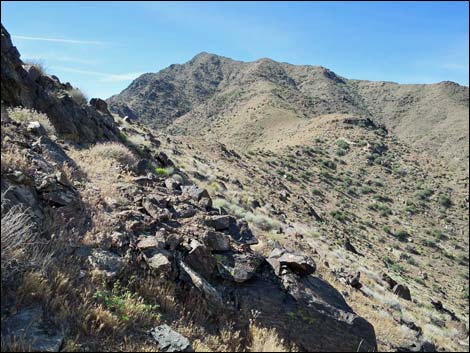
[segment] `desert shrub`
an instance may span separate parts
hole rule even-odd
[[[73,88],[68,91],[68,95],[77,103],[81,105],[84,105],[88,103],[88,99],[84,93],[78,88]]]
[[[333,210],[335,211],[331,211],[330,214],[332,217],[338,221],[343,222],[346,220],[347,220],[347,216],[340,210]]]
[[[47,70],[46,66],[44,62],[40,60],[27,60],[23,62],[27,65],[29,65],[33,66],[40,72],[41,76],[43,76],[47,74]]]
[[[248,351],[255,352],[286,352],[290,351],[284,344],[283,340],[279,338],[274,328],[269,329],[267,328],[261,328],[252,323],[249,328],[249,339],[251,343]]]
[[[89,151],[90,156],[94,157],[103,158],[108,160],[117,162],[123,166],[130,166],[134,164],[137,160],[135,156],[127,147],[122,144],[113,142],[108,142],[106,143],[97,144],[90,148]]]
[[[435,238],[439,240],[445,239],[445,236],[443,232],[439,229],[434,229],[431,231],[431,235]]]
[[[50,260],[50,256],[45,254],[44,249],[44,245],[37,241],[34,229],[35,225],[33,221],[25,208],[20,205],[15,205],[6,211],[6,205],[5,192],[2,196],[1,205],[1,277],[2,285],[12,279],[18,280],[19,274],[23,273],[33,268],[41,270],[46,268]]]
[[[100,289],[94,294],[94,298],[103,303],[106,308],[116,315],[117,315],[120,320],[125,321],[141,319],[150,320],[159,318],[161,316],[156,312],[159,306],[145,303],[145,301],[135,293],[132,292],[128,289],[121,287],[119,281],[114,283],[112,290],[104,289]]]
[[[350,146],[348,142],[343,139],[339,139],[337,142],[337,146],[342,150],[349,150]]]
[[[424,189],[419,191],[415,194],[417,198],[423,201],[425,201],[429,199],[433,194],[433,191],[430,189]]]
[[[317,189],[312,189],[312,194],[318,196],[323,196],[323,194],[321,190]]]
[[[365,185],[360,188],[360,192],[363,194],[368,194],[375,193],[375,190],[369,186],[367,185]]]
[[[20,107],[15,107],[13,108],[8,108],[7,111],[10,118],[16,121],[25,122],[29,122],[36,121],[41,124],[48,134],[56,134],[56,131],[46,114],[41,113],[33,109],[26,108]]]
[[[269,231],[280,228],[280,226],[279,222],[267,216],[261,214],[257,214],[247,213],[247,214],[245,218],[251,223],[255,225],[259,228],[265,231]]]
[[[423,245],[431,248],[436,248],[437,246],[435,242],[431,240],[427,239],[423,239],[422,242]]]
[[[387,196],[381,195],[374,195],[373,198],[374,199],[377,201],[382,202],[393,203],[393,199]]]
[[[403,241],[407,241],[407,240],[410,235],[406,230],[398,230],[398,231],[394,233],[394,235],[398,240]]]
[[[321,163],[322,166],[328,168],[332,170],[336,170],[337,166],[335,162],[330,160],[322,160]]]
[[[449,196],[447,195],[440,195],[438,200],[440,205],[446,208],[450,208],[452,206],[452,202]]]

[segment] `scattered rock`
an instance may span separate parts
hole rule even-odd
[[[229,280],[233,281],[237,283],[242,283],[252,278],[255,274],[260,265],[264,262],[264,258],[263,258],[253,253],[234,254],[230,253],[228,254],[224,254],[214,255],[217,261],[219,273],[225,278]]]
[[[352,287],[356,289],[358,289],[362,288],[362,284],[360,282],[360,272],[357,272],[357,273],[349,275],[347,278],[346,283]]]
[[[159,351],[164,352],[194,352],[189,340],[177,332],[172,330],[168,325],[164,324],[153,328],[150,332],[151,336],[157,343]]]
[[[283,275],[283,270],[286,266],[288,268],[297,274],[303,276],[308,275],[314,273],[316,269],[316,265],[314,261],[310,258],[308,256],[296,253],[291,253],[284,249],[276,248],[271,253],[267,261],[272,266],[274,270],[277,275]]]
[[[210,200],[210,196],[206,189],[199,188],[198,186],[194,185],[191,185],[187,186],[182,186],[182,195],[190,198],[195,201],[199,201],[203,198],[209,198]]]
[[[398,347],[395,352],[437,352],[436,346],[432,343],[428,341],[424,340],[417,340],[419,341],[410,344],[410,345],[402,347]]]
[[[201,291],[209,302],[210,303],[219,308],[223,307],[223,301],[221,296],[217,290],[208,282],[201,276],[187,265],[187,264],[180,260],[178,263],[180,267],[188,276],[192,284]]]
[[[93,249],[90,256],[89,255],[88,260],[94,272],[99,275],[109,279],[114,278],[120,274],[125,268],[127,264],[124,259],[117,255],[105,250]]]
[[[202,240],[207,247],[213,251],[226,251],[230,250],[230,241],[228,237],[223,233],[218,232],[210,230],[208,230],[203,234],[202,239]]]
[[[355,254],[359,254],[359,253],[356,249],[351,243],[349,239],[346,239],[344,245],[344,246],[346,250],[351,252]]]
[[[215,259],[208,248],[196,240],[193,239],[190,243],[191,250],[185,258],[185,262],[193,269],[197,272],[201,274],[206,278],[208,278],[214,273],[217,263]]]
[[[181,190],[181,184],[177,181],[174,179],[170,177],[170,178],[165,179],[165,185],[167,189],[171,192],[180,192]]]
[[[409,288],[406,286],[401,284],[397,284],[393,289],[393,293],[402,298],[406,300],[412,301],[411,300],[411,296]]]
[[[169,257],[169,253],[161,250],[160,251],[156,253],[152,256],[150,258],[146,258],[146,262],[149,267],[150,268],[155,271],[159,273],[164,273],[166,274],[171,272],[172,268],[172,264]]]
[[[47,135],[46,131],[42,125],[38,122],[37,121],[33,121],[29,123],[27,127],[27,130],[34,134],[38,136],[42,136]]]
[[[164,211],[168,207],[168,203],[167,199],[163,196],[162,196],[154,194],[143,198],[142,203],[142,205],[145,210],[151,217],[155,219],[159,219]]]
[[[142,159],[140,160],[134,164],[133,169],[138,175],[146,175],[149,170],[151,166],[150,162],[146,159]]]
[[[390,290],[394,290],[393,289],[397,284],[398,283],[387,274],[385,272],[383,273],[382,274],[382,280],[384,280],[388,285]]]
[[[228,233],[235,242],[240,244],[249,245],[254,245],[258,244],[258,240],[254,236],[248,224],[245,220],[240,219],[236,219],[232,217],[229,222],[230,222],[230,227],[229,225]]]
[[[214,228],[214,229],[219,231],[228,229],[230,225],[232,217],[227,215],[223,215],[219,216],[210,216],[205,219],[205,224],[209,226]]]

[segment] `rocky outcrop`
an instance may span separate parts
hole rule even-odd
[[[158,348],[160,352],[194,352],[189,340],[177,332],[173,330],[167,325],[160,325],[150,330],[150,334],[157,343]]]
[[[21,61],[19,52],[12,43],[10,35],[2,25],[1,30],[1,94],[2,104],[10,106],[21,106],[34,109],[47,115],[59,136],[71,140],[79,142],[95,142],[99,140],[118,140],[118,130],[111,115],[101,100],[93,99],[93,106],[74,100],[69,93],[74,88],[68,83],[62,84],[57,77],[45,74],[33,65],[27,65]]]

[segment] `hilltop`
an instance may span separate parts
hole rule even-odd
[[[464,172],[468,172],[469,134],[468,110],[469,106],[469,88],[450,82],[431,84],[410,84],[404,85],[388,82],[376,82],[346,79],[321,66],[299,66],[278,62],[265,58],[252,62],[242,62],[208,53],[201,53],[183,65],[173,65],[156,73],[147,73],[134,80],[125,90],[107,100],[112,112],[133,117],[153,128],[166,128],[173,134],[187,134],[225,142],[243,148],[270,146],[281,140],[286,131],[301,138],[307,126],[315,125],[316,118],[330,114],[346,114],[366,117],[383,126],[402,141],[423,151],[427,151],[440,157],[451,166]]]

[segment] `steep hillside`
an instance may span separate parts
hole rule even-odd
[[[374,326],[355,312],[342,293],[328,282],[328,276],[318,272],[315,259],[296,249],[275,243],[263,244],[262,232],[251,228],[247,220],[229,209],[215,205],[210,193],[197,185],[194,177],[183,170],[163,150],[172,140],[167,134],[159,137],[143,126],[111,115],[104,101],[79,99],[70,87],[36,67],[23,63],[6,30],[2,27],[1,202],[1,333],[2,351],[337,351],[376,351],[378,347]],[[424,345],[420,336],[411,338],[405,343]],[[196,90],[184,97],[185,103],[196,98]]]
[[[263,59],[250,63],[239,62],[203,52],[185,65],[174,65],[156,74],[147,74],[136,80],[122,93],[109,99],[110,109],[120,115],[132,115],[134,119],[125,123],[129,139],[144,149],[151,148],[151,142],[146,136],[151,133],[161,139],[163,149],[179,168],[198,180],[198,185],[208,190],[216,206],[245,219],[260,241],[253,248],[267,256],[274,244],[307,254],[316,260],[318,272],[351,301],[353,308],[375,326],[379,350],[393,351],[416,345],[426,352],[436,347],[440,350],[465,350],[468,345],[468,253],[469,249],[468,216],[468,88],[449,82],[427,85],[400,85],[395,83],[348,80],[322,67],[292,65]]]
[[[316,260],[318,272],[349,299],[357,312],[374,324],[380,349],[388,351],[407,346],[418,337],[424,337],[442,349],[459,351],[468,345],[468,254],[469,244],[468,221],[468,177],[462,179],[458,173],[447,170],[446,164],[402,143],[369,120],[345,115],[326,115],[318,119],[314,129],[308,129],[301,140],[286,135],[284,147],[244,150],[201,138],[178,136],[162,141],[163,150],[175,161],[177,166],[198,180],[200,186],[208,189],[216,205],[246,219],[261,243],[254,248],[263,253],[268,253],[272,243],[308,254]],[[410,289],[411,302],[393,294],[388,276]],[[130,124],[129,137],[145,148],[151,142],[137,138],[152,130]],[[360,272],[361,289],[351,288],[347,281],[348,276]]]
[[[469,89],[449,82],[427,85],[401,85],[393,83],[350,80],[339,76],[325,68],[317,66],[297,66],[266,59],[245,63],[206,53],[202,53],[183,65],[173,65],[155,74],[143,74],[121,93],[108,99],[111,111],[136,118],[155,128],[168,127],[173,134],[184,134],[204,136],[238,146],[253,146],[282,139],[284,129],[298,129],[321,115],[337,113],[354,114],[369,118],[383,125],[406,143],[440,156],[452,166],[468,172],[469,133],[468,113]]]

